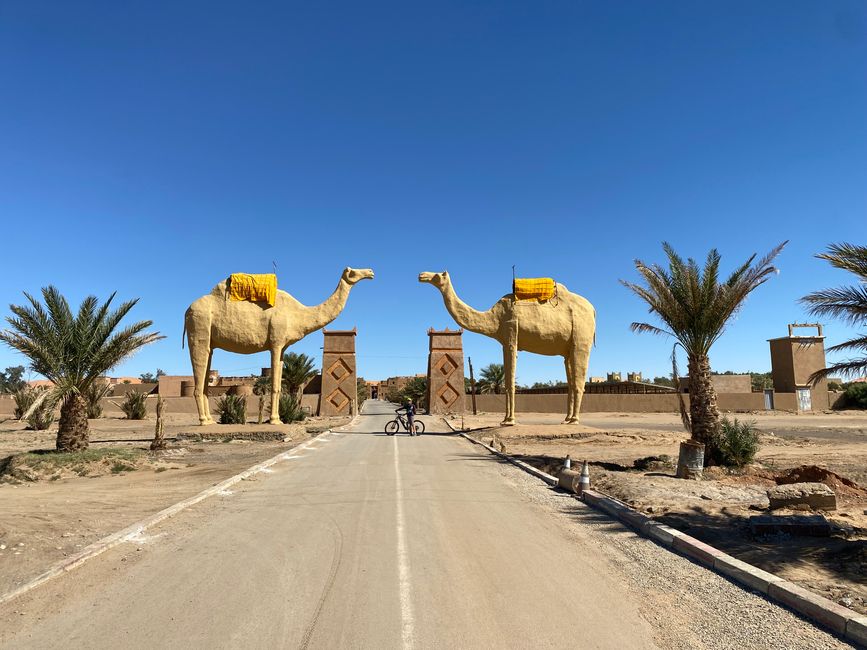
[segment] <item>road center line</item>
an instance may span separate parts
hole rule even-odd
[[[396,503],[397,553],[399,576],[399,588],[402,628],[402,648],[407,649],[413,649],[414,619],[410,587],[410,575],[404,521],[402,484],[399,463],[399,449],[396,435],[394,439],[394,462],[396,482]]]

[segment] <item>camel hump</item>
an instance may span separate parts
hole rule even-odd
[[[214,287],[210,293],[211,295],[225,299],[228,295],[227,290],[228,279],[223,281],[214,286]]]

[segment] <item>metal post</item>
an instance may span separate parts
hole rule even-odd
[[[471,358],[468,357],[471,387],[471,391],[472,405],[473,415],[477,415],[476,398],[476,391],[472,365]]]

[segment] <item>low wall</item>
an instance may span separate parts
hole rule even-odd
[[[585,394],[580,412],[622,412],[675,413],[679,411],[677,395],[673,393],[664,394]],[[566,413],[567,394],[516,394],[516,407],[518,412]],[[722,412],[764,411],[764,395],[760,393],[724,393],[717,395],[718,405]],[[505,395],[484,394],[476,396],[477,410],[487,412],[501,412],[505,410]],[[197,413],[193,397],[166,397],[166,413]],[[795,393],[774,393],[775,410],[797,412],[797,401]],[[825,393],[826,403],[821,403],[822,395],[813,394],[813,411],[827,410],[839,397],[839,393]],[[14,411],[14,401],[10,395],[0,395],[0,418],[10,418]],[[105,415],[119,417],[123,413],[114,402],[119,402],[124,398],[105,398],[102,402]],[[318,409],[319,393],[302,395],[302,407],[306,407],[308,413],[315,415]],[[258,414],[258,396],[247,396],[247,412],[252,418]],[[154,414],[157,396],[148,396],[147,401],[149,414]],[[471,395],[465,395],[465,408],[468,413],[472,410]],[[210,396],[209,401],[213,414],[218,397]],[[688,408],[690,395],[684,393],[683,398]]]
[[[585,394],[582,401],[581,412],[623,412],[674,413],[679,412],[678,395],[673,393],[660,394]],[[567,394],[516,394],[516,411],[521,412],[554,413],[565,413],[567,409]],[[717,395],[717,402],[721,412],[744,412],[765,410],[763,393],[723,393]],[[500,412],[505,410],[506,395],[485,394],[476,396],[477,410],[488,412]],[[774,400],[775,410],[796,412],[797,402],[795,393],[775,393]],[[830,402],[821,404],[821,396],[814,396],[813,410],[819,411],[827,409]],[[471,395],[465,397],[465,409],[471,412],[472,407]],[[682,394],[685,404],[689,409],[689,394]],[[831,394],[830,399],[835,399],[837,394]]]
[[[193,397],[168,397],[164,399],[166,403],[165,412],[177,414],[197,414],[197,408]],[[101,399],[104,415],[112,417],[119,417],[124,414],[117,404],[121,403],[123,397]],[[8,395],[0,395],[0,419],[11,418],[14,412],[14,399]],[[316,415],[317,411],[319,398],[318,394],[302,395],[302,407],[309,407],[309,415]],[[250,418],[258,415],[258,396],[252,395],[247,397],[247,411]],[[155,416],[156,395],[147,397],[146,403],[149,415]],[[209,402],[212,415],[214,414],[219,397],[210,396]]]

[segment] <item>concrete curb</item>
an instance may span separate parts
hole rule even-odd
[[[299,445],[284,451],[189,498],[179,502],[121,530],[91,544],[75,554],[53,565],[46,571],[30,581],[12,590],[0,595],[0,606],[59,576],[69,572],[93,558],[129,540],[157,524],[251,476],[256,474],[286,459],[298,451],[302,450],[320,438],[331,433],[330,429]]]
[[[591,489],[574,496],[588,505],[607,514],[643,536],[666,548],[676,552],[703,566],[721,574],[740,586],[759,592],[775,603],[782,605],[830,630],[854,644],[867,647],[867,617],[784,579],[727,554],[684,533],[654,520],[616,499]],[[472,438],[451,426],[449,421],[442,419],[451,430],[553,486],[558,485],[558,479]]]

